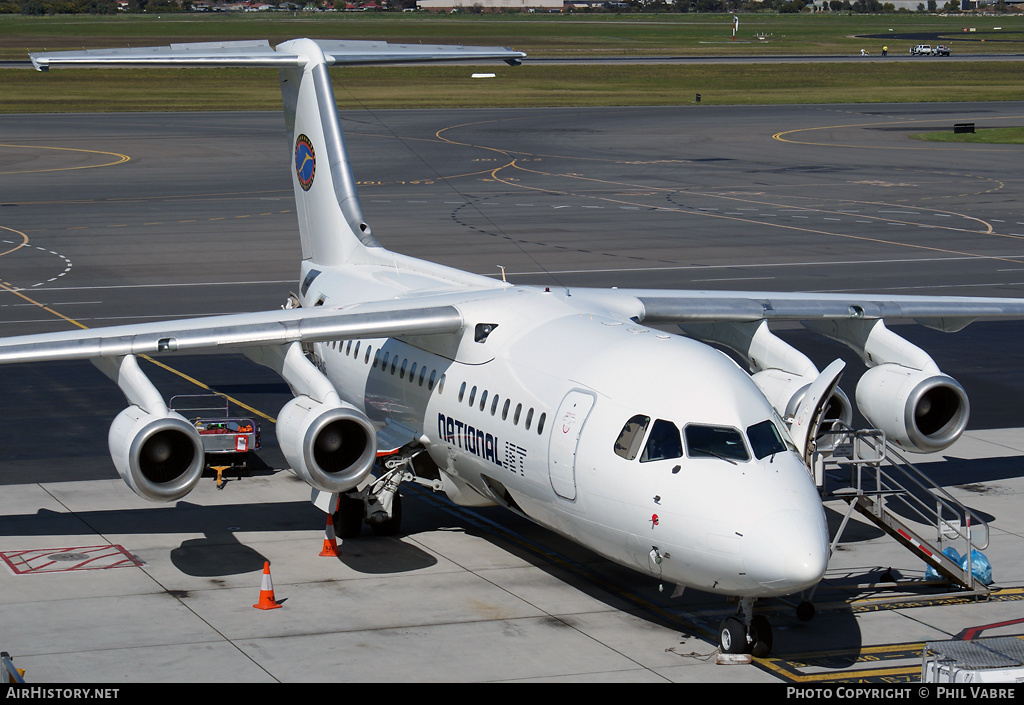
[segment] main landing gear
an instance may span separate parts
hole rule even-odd
[[[728,654],[749,654],[755,657],[763,658],[768,656],[772,648],[772,631],[768,620],[762,615],[753,615],[753,598],[743,597],[740,601],[740,605],[736,615],[725,619],[719,627],[719,639],[721,651]]]
[[[353,538],[359,535],[364,522],[369,525],[376,535],[393,536],[400,532],[402,517],[402,498],[398,488],[403,481],[411,481],[438,491],[441,487],[440,480],[421,478],[413,467],[413,459],[425,450],[422,446],[414,445],[402,449],[393,455],[386,457],[379,466],[382,473],[361,489],[342,494],[339,498],[338,508],[332,517],[337,538]]]

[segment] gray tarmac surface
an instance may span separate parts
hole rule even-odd
[[[251,474],[217,489],[211,479],[173,508],[145,503],[120,483],[106,453],[106,428],[125,403],[119,390],[87,362],[15,366],[0,371],[5,432],[0,439],[1,645],[34,682],[265,681],[505,681],[526,680],[816,682],[915,678],[923,642],[981,629],[988,636],[1022,635],[1024,527],[1019,519],[1024,385],[1020,324],[976,323],[955,336],[902,325],[897,332],[925,348],[972,396],[972,424],[963,441],[921,465],[993,522],[992,560],[1000,597],[984,603],[883,605],[869,585],[890,567],[906,578],[921,578],[924,565],[873,529],[858,523],[832,562],[812,622],[799,622],[782,602],[765,605],[775,627],[774,657],[748,666],[715,666],[713,629],[733,608],[720,598],[690,591],[675,601],[648,579],[604,561],[504,511],[456,508],[440,497],[409,490],[402,538],[363,537],[343,543],[341,559],[320,558],[325,516],[309,504],[306,487],[284,470],[270,420],[290,396],[284,382],[238,355],[215,354],[162,358],[168,368],[145,367],[166,397],[214,388],[264,415],[264,447]],[[343,124],[366,216],[382,244],[398,251],[525,284],[1024,296],[1023,149],[1015,146],[940,145],[908,138],[969,120],[980,127],[1024,124],[1020,103],[343,112]],[[278,307],[295,285],[299,255],[282,117],[275,113],[0,116],[0,336]],[[60,566],[46,556],[119,546],[120,567],[100,570],[42,568],[18,575],[12,555]],[[779,331],[821,366],[840,355],[850,363],[843,385],[851,392],[860,368],[852,352],[797,328]],[[264,559],[271,562],[280,611],[254,611]],[[828,506],[834,529],[845,509],[833,501]]]

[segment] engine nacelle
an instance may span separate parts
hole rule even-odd
[[[169,412],[165,415],[150,414],[137,406],[131,406],[120,413],[113,422],[108,433],[108,444],[112,460],[121,477],[132,490],[145,499],[164,502],[174,501],[188,494],[200,481],[205,465],[205,454],[200,436],[196,428],[177,413]]]
[[[779,414],[785,418],[790,418],[794,416],[807,391],[814,379],[792,374],[776,369],[769,369],[754,373],[752,379]],[[852,421],[853,409],[850,400],[842,390],[836,387],[824,411],[822,428],[828,428],[828,422],[839,421],[848,426]]]
[[[295,473],[314,488],[330,493],[343,492],[354,488],[368,476],[375,462],[377,447],[375,430],[367,417],[356,408],[344,403],[338,406],[329,406],[301,394],[284,406],[277,420],[276,431],[282,453]]]
[[[935,452],[947,448],[959,438],[966,427],[969,415],[969,401],[962,386],[949,376],[889,363],[870,368],[862,377],[856,389],[856,400],[859,409],[872,425],[884,431],[888,440],[908,450],[919,452]]]

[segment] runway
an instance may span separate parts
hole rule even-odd
[[[237,355],[211,354],[161,358],[168,368],[145,367],[164,397],[215,389],[262,418],[265,444],[253,473],[216,489],[211,479],[173,508],[140,501],[117,477],[107,456],[106,428],[125,403],[120,391],[88,363],[53,363],[0,369],[5,431],[0,440],[0,556],[108,545],[122,547],[120,568],[23,573],[0,565],[0,640],[34,682],[268,681],[438,681],[817,682],[911,680],[920,673],[920,644],[980,628],[989,636],[1024,635],[1016,603],[1024,592],[1024,526],[1019,519],[1024,385],[1021,324],[975,323],[955,336],[903,325],[898,333],[924,348],[971,396],[972,420],[964,440],[921,466],[992,519],[996,600],[945,605],[884,606],[873,591],[856,588],[890,569],[919,578],[925,566],[867,525],[860,525],[830,565],[814,621],[800,623],[783,603],[767,605],[776,628],[774,657],[746,666],[715,666],[713,630],[734,609],[721,598],[689,592],[676,601],[649,579],[604,561],[504,511],[458,508],[439,497],[410,489],[402,538],[363,537],[343,543],[341,560],[318,557],[325,527],[303,484],[284,470],[271,421],[291,394],[279,377]],[[566,287],[592,286],[909,293],[1024,297],[1024,215],[1018,206],[1024,173],[1020,146],[936,145],[909,136],[966,122],[999,127],[1024,124],[1024,107],[1017,103],[397,111],[343,110],[342,121],[365,213],[379,241],[392,250],[519,283]],[[279,307],[296,284],[299,255],[283,119],[278,113],[130,114],[0,116],[0,336]],[[822,366],[839,356],[849,362],[843,385],[850,394],[862,368],[852,351],[791,326],[778,332]],[[254,609],[264,559],[270,560],[282,609],[264,614]],[[846,511],[832,501],[830,521]]]

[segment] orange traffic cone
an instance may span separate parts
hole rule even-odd
[[[265,561],[258,604],[253,605],[254,608],[266,610],[279,608],[282,606],[276,602],[272,583],[269,565],[269,561]]]
[[[325,536],[322,550],[319,555],[322,557],[340,557],[340,552],[338,548],[332,515],[327,515],[327,519],[325,531]]]

